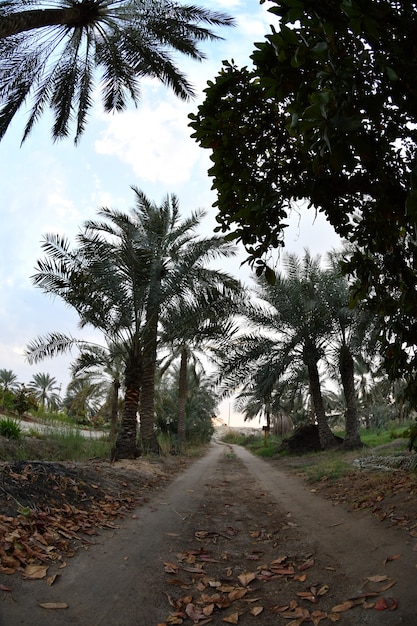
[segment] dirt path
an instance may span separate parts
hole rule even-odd
[[[14,587],[12,592],[0,592],[1,626],[53,626],[59,625],[100,626],[156,626],[160,624],[205,624],[222,625],[226,623],[297,626],[305,623],[326,625],[337,622],[341,625],[415,626],[417,619],[415,595],[417,579],[415,541],[403,529],[381,525],[365,512],[348,512],[313,493],[300,481],[250,454],[240,447],[213,443],[206,455],[194,463],[166,488],[154,494],[145,505],[130,514],[116,531],[101,533],[96,543],[69,560],[52,587],[45,580],[31,581],[1,576],[0,582]],[[394,598],[399,604],[395,610],[375,610],[374,605],[383,596],[391,607]],[[41,608],[43,603],[64,603],[67,609]],[[348,609],[347,599],[364,594],[368,596],[355,601],[359,604]],[[345,610],[334,611],[336,605]]]

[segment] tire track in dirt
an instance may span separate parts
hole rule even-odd
[[[211,596],[218,594],[232,599],[227,607],[214,606],[212,613],[206,616],[214,626],[225,626],[224,618],[237,613],[239,626],[290,624],[275,609],[295,602],[306,610],[328,612],[335,605],[360,592],[367,576],[386,575],[397,583],[386,593],[399,599],[399,608],[393,612],[356,607],[340,614],[339,625],[414,626],[417,622],[414,606],[416,572],[412,541],[395,528],[383,529],[366,512],[350,513],[311,493],[303,483],[238,447],[213,443],[205,456],[194,463],[167,487],[152,495],[147,504],[135,510],[115,532],[101,532],[98,543],[71,559],[56,583],[49,588],[44,581],[13,580],[14,593],[4,593],[0,603],[1,626],[50,626],[76,624],[80,626],[150,626],[167,623],[169,614],[183,611],[183,626],[192,625],[192,609],[186,614],[186,606],[192,604],[196,609],[209,606]],[[66,602],[68,609],[58,611],[39,608],[39,602]],[[313,587],[316,591],[328,587],[316,604],[298,594],[307,593]],[[400,553],[402,557],[383,566],[386,556]],[[239,588],[246,591],[242,597],[232,591]],[[258,615],[250,612],[255,607],[263,607]],[[233,589],[219,592],[219,584]],[[277,573],[281,567],[287,569],[287,575]],[[327,626],[331,621],[323,619],[320,626]],[[257,575],[249,582],[248,573]]]

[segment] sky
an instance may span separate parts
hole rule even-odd
[[[178,58],[179,67],[186,73],[197,94],[196,100],[184,102],[154,80],[146,79],[141,82],[142,97],[138,108],[131,106],[124,112],[111,115],[103,113],[98,101],[79,144],[75,147],[72,138],[55,143],[51,139],[51,118],[42,117],[22,147],[21,139],[26,116],[19,114],[0,143],[0,369],[12,369],[21,383],[28,383],[34,374],[41,372],[54,376],[64,391],[70,379],[69,366],[76,354],[46,360],[30,366],[23,355],[30,341],[51,331],[58,331],[87,340],[98,340],[92,329],[78,329],[76,314],[57,299],[53,299],[34,286],[31,280],[38,259],[42,258],[41,241],[45,233],[57,233],[67,236],[73,244],[85,220],[95,217],[99,208],[105,206],[127,211],[133,204],[132,186],[137,187],[158,204],[169,194],[176,193],[183,217],[197,209],[203,208],[207,214],[201,225],[201,236],[212,236],[215,225],[216,210],[212,206],[216,199],[207,171],[210,166],[209,151],[201,149],[190,136],[188,114],[196,112],[208,80],[213,80],[221,68],[222,60],[234,60],[238,66],[250,65],[250,57],[255,42],[263,40],[271,25],[277,26],[277,18],[255,0],[195,0],[195,4],[227,13],[235,18],[236,27],[216,30],[225,39],[201,45],[207,58],[203,63]],[[285,251],[302,255],[306,247],[313,255],[322,254],[340,245],[339,238],[320,214],[305,210],[298,215],[294,214],[286,231]],[[227,261],[227,269],[246,284],[250,284],[248,265],[240,266],[246,257],[243,247],[234,262]],[[234,412],[232,401],[224,401],[220,408],[220,416],[232,426],[242,424],[241,417]]]

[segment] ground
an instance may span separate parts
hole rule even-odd
[[[195,461],[173,458],[110,464],[106,462],[3,464],[0,488],[0,609],[8,624],[55,625],[58,610],[60,624],[132,626],[156,626],[160,624],[282,624],[296,626],[303,624],[381,624],[385,626],[414,625],[415,568],[417,539],[416,475],[405,471],[377,472],[354,469],[347,479],[332,480],[324,475],[318,483],[306,483],[302,459],[291,457],[267,462],[253,457],[242,448],[213,443],[205,456]]]

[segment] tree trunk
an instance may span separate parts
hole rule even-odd
[[[139,454],[137,443],[137,415],[141,382],[141,359],[139,354],[131,354],[126,365],[125,378],[126,392],[123,407],[121,423],[121,427],[112,451],[112,460],[125,459],[135,459]]]
[[[178,423],[177,425],[178,439],[181,446],[185,442],[186,432],[186,422],[185,411],[187,395],[187,374],[188,354],[187,349],[184,345],[181,352],[181,358],[179,376],[178,403]]]
[[[159,453],[159,446],[156,435],[155,428],[155,382],[157,351],[157,330],[158,316],[154,312],[147,321],[147,329],[144,335],[143,364],[142,386],[140,400],[140,436],[142,444],[143,452],[147,453],[151,452],[155,453]]]
[[[86,3],[69,8],[49,9],[38,9],[12,13],[0,18],[0,39],[6,38],[29,30],[33,30],[49,26],[66,25],[70,27],[79,27],[88,25],[99,19],[99,5],[96,1],[88,4]]]
[[[118,427],[118,402],[119,396],[120,382],[117,378],[113,381],[112,388],[111,408],[110,417],[110,440],[113,441],[117,435]]]
[[[345,426],[345,438],[343,446],[346,450],[359,448],[363,445],[360,438],[359,427],[359,421],[357,407],[357,401],[354,380],[354,362],[348,346],[344,345],[341,349],[339,357],[339,369],[341,377],[342,385],[346,403]]]
[[[323,450],[332,448],[336,446],[337,442],[327,422],[321,391],[321,389],[317,364],[314,360],[310,360],[307,364],[310,388],[319,434],[320,444]]]

